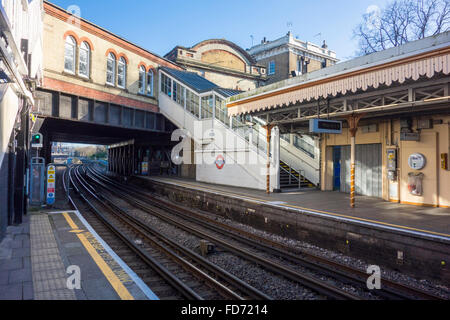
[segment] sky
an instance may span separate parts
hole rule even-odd
[[[223,38],[231,41],[246,49],[260,42],[265,37],[269,40],[278,39],[290,31],[301,40],[321,44],[325,40],[331,50],[335,51],[339,59],[346,60],[354,57],[357,49],[357,40],[353,38],[353,29],[362,19],[362,15],[375,6],[383,8],[389,0],[253,0],[164,0],[49,0],[66,10],[71,6],[78,6],[82,17],[162,57],[177,45],[190,47],[203,40],[214,38]]]

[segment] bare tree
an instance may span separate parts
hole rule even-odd
[[[363,20],[354,30],[354,36],[359,39],[359,50],[358,55],[363,55],[383,50],[404,44],[410,41],[417,40],[444,32],[450,30],[450,0],[394,0],[387,5],[384,9],[378,9],[375,7],[369,12],[363,15]]]

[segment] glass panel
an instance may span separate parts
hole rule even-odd
[[[174,98],[173,96],[174,101],[175,101],[184,108],[184,92],[185,88],[180,84],[174,81],[173,83],[174,87]]]
[[[315,147],[307,142],[297,135],[294,135],[294,141],[293,143],[296,148],[308,154],[310,157],[315,158]]]
[[[171,94],[172,89],[171,87],[172,85],[171,83],[171,79],[167,76],[163,74],[161,76],[161,88],[162,92],[171,97],[172,93]]]
[[[141,70],[139,74],[139,93],[144,94],[145,90],[145,72]]]
[[[109,58],[108,57],[107,64],[107,83],[110,84],[114,85],[115,81],[115,61]]]
[[[89,51],[85,49],[80,49],[80,56],[79,71],[80,75],[82,75],[88,77],[89,75]]]
[[[230,119],[228,115],[228,110],[225,105],[225,101],[219,97],[217,96],[215,96],[215,115],[216,119],[217,119],[223,123],[228,126],[230,125]]]
[[[125,87],[126,69],[126,67],[124,63],[119,62],[118,67],[118,86],[123,87]]]
[[[153,72],[150,70],[147,74],[147,95],[153,96]]]
[[[173,81],[173,93],[172,98],[175,102],[177,98],[177,94],[178,95],[180,94],[178,93],[180,88],[179,84],[177,82]]]
[[[71,44],[67,43],[65,45],[65,65],[64,67],[66,71],[75,72],[75,46]]]
[[[202,119],[208,119],[212,118],[213,114],[213,95],[209,95],[211,96],[206,96],[201,98],[202,104]]]
[[[199,97],[195,94],[189,90],[186,89],[186,110],[192,114],[196,117],[199,118]]]
[[[281,139],[282,139],[287,142],[290,143],[291,139],[291,134],[281,134]]]

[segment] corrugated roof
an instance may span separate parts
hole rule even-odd
[[[172,76],[198,93],[202,93],[204,92],[211,91],[216,88],[218,88],[218,86],[212,82],[198,75],[197,73],[177,70],[166,67],[163,67],[160,69]]]
[[[242,93],[244,91],[238,90],[228,89],[219,87],[218,88],[214,88],[214,92],[215,91],[219,94],[226,98]]]

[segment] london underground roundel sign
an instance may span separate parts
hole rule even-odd
[[[225,159],[222,155],[218,155],[220,156],[217,156],[215,163],[217,168],[220,170],[222,170],[224,168],[225,164]]]

